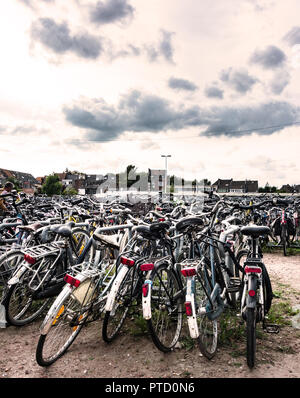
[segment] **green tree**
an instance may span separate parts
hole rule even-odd
[[[77,195],[78,193],[78,192],[75,188],[71,187],[66,187],[64,191],[61,193],[64,195]]]
[[[13,183],[14,185],[14,189],[18,191],[22,190],[21,189],[21,187],[19,181],[14,177],[10,177],[9,176],[8,181]]]
[[[42,186],[42,193],[43,193],[49,196],[56,195],[60,195],[62,192],[63,187],[60,181],[58,176],[54,174],[47,177],[45,182]]]

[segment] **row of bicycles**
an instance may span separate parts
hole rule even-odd
[[[262,247],[269,241],[277,242],[275,209],[280,209],[280,235],[282,241],[284,229],[287,239],[297,241],[299,230],[298,220],[295,216],[300,202],[299,198],[261,197],[251,198],[221,197],[211,192],[197,198],[193,197],[175,202],[162,198],[158,201],[129,202],[116,198],[112,200],[87,197],[71,198],[17,198],[12,194],[6,198],[11,204],[11,217],[3,218],[0,224],[0,295],[0,326],[23,326],[41,318],[40,335],[36,348],[36,361],[41,366],[49,366],[66,353],[84,326],[101,319],[103,340],[111,344],[120,333],[128,315],[141,313],[147,324],[149,333],[155,346],[162,352],[171,352],[179,341],[185,322],[191,338],[197,341],[201,353],[210,360],[216,354],[220,329],[219,319],[223,312],[232,309],[245,325],[248,367],[254,368],[256,352],[256,328],[259,321],[267,332],[279,332],[278,326],[267,323],[267,319],[273,297],[271,281],[263,257]],[[294,231],[288,228],[288,218],[293,218]]]

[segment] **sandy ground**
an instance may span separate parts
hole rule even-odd
[[[251,371],[247,366],[245,357],[246,341],[233,342],[231,346],[220,346],[215,357],[210,361],[201,355],[197,346],[191,349],[183,346],[167,354],[160,352],[153,344],[148,335],[136,336],[132,331],[133,325],[129,318],[123,332],[112,344],[106,344],[101,337],[102,322],[98,321],[84,328],[67,353],[50,367],[42,368],[36,363],[35,352],[39,336],[40,320],[32,324],[19,328],[11,326],[5,329],[0,329],[0,378],[132,378],[160,378],[164,377],[173,378],[300,378],[300,330],[287,326],[281,327],[279,334],[273,334],[263,333],[263,338],[257,339],[257,360],[255,368]],[[283,289],[289,297],[293,305],[300,304],[300,256],[291,256],[285,257],[279,253],[264,255],[264,261],[269,271],[274,290]]]

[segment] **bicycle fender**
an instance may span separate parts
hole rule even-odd
[[[147,320],[151,319],[152,315],[151,308],[151,293],[152,281],[150,280],[145,280],[144,285],[146,285],[147,292],[146,293],[145,292],[146,296],[144,296],[144,291],[142,294],[142,304],[143,314],[143,318]]]
[[[186,302],[192,303],[191,304],[192,311],[192,315],[191,316],[187,316],[187,320],[189,329],[190,335],[191,338],[195,339],[199,337],[199,332],[196,315],[195,300],[193,289],[192,290],[193,277],[188,277],[187,279],[186,292],[187,292],[186,297]]]
[[[112,311],[117,293],[122,282],[124,278],[129,270],[129,268],[125,266],[123,266],[118,273],[115,280],[112,285],[111,288],[111,289],[108,295],[105,307],[105,311]]]
[[[64,302],[72,292],[75,288],[69,285],[66,285],[62,290],[60,294],[59,294],[50,308],[45,318],[40,327],[40,333],[43,335],[49,334],[48,333],[52,325],[56,318],[58,313],[62,306]]]
[[[255,276],[249,276],[248,283],[248,293],[250,290],[254,290],[256,293],[257,287],[257,277]],[[249,296],[251,295],[247,294],[247,298],[246,305],[247,308],[255,308],[257,303],[256,294],[253,296]]]
[[[23,267],[22,265],[18,271],[17,270],[13,277],[8,280],[7,285],[10,286],[11,286],[18,283],[21,277],[26,271],[28,268],[28,267],[24,265]]]

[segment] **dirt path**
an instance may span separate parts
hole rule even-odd
[[[121,378],[159,378],[163,377],[176,378],[180,377],[211,378],[263,378],[300,378],[300,331],[289,326],[282,326],[279,334],[273,334],[261,333],[261,337],[257,341],[257,365],[252,371],[248,369],[245,358],[245,348],[246,341],[242,339],[231,341],[230,345],[221,344],[214,359],[209,361],[201,355],[197,347],[192,347],[182,341],[182,347],[169,354],[165,354],[157,350],[151,341],[146,335],[138,336],[136,330],[136,324],[128,319],[126,329],[116,341],[109,345],[103,342],[101,336],[101,321],[87,326],[80,334],[67,353],[49,368],[41,368],[35,361],[35,351],[39,335],[39,321],[21,328],[10,327],[0,330],[0,378]],[[292,256],[284,257],[280,254],[265,254],[264,261],[269,271],[274,291],[279,297],[273,300],[274,304],[282,302],[288,298],[293,305],[300,304],[300,256]]]

